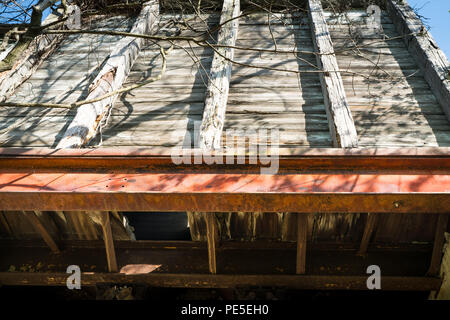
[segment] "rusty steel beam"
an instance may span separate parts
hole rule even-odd
[[[367,276],[318,276],[296,275],[222,275],[200,274],[166,274],[158,273],[127,275],[119,273],[81,273],[81,286],[92,286],[106,283],[135,284],[146,284],[156,287],[195,288],[233,288],[237,286],[252,286],[293,288],[305,290],[367,290]],[[62,286],[66,286],[68,274],[62,273],[34,273],[12,272],[0,272],[0,285]],[[422,277],[382,277],[381,290],[388,291],[431,291],[439,289],[442,281],[440,278]]]
[[[258,158],[256,164],[248,164],[252,156],[246,156],[244,165],[238,164],[234,157],[233,164],[226,164],[225,155],[222,166],[218,164],[208,165],[194,163],[198,150],[186,150],[186,157],[190,157],[190,164],[175,165],[167,149],[150,148],[82,149],[62,149],[58,150],[41,148],[37,149],[5,148],[0,148],[0,172],[14,172],[26,170],[39,170],[39,172],[63,172],[86,171],[105,172],[116,171],[137,172],[154,170],[168,172],[216,171],[225,172],[243,171],[248,172],[259,172],[262,166]],[[302,148],[293,148],[291,149],[279,149],[279,166],[280,172],[293,172],[317,170],[343,170],[353,172],[362,170],[366,172],[402,172],[406,170],[411,173],[418,172],[429,172],[446,173],[450,172],[450,148],[404,148],[372,149]],[[211,155],[216,156],[213,150]]]
[[[448,213],[450,206],[450,151],[445,148],[433,148],[426,151],[418,149],[403,151],[381,150],[337,151],[329,149],[299,151],[294,155],[280,157],[280,171],[274,175],[262,175],[257,171],[262,167],[257,164],[209,166],[205,164],[178,167],[171,162],[170,156],[162,154],[152,155],[148,151],[136,149],[114,151],[110,150],[41,151],[0,149],[0,210],[41,210],[158,211],[180,211],[217,212],[309,212],[332,213],[339,212],[358,213],[362,212],[415,213]]]
[[[446,188],[449,184],[449,177],[437,176],[393,176],[383,177],[379,175],[364,176],[360,175],[342,176],[323,175],[279,176],[275,178],[258,176],[217,174],[198,177],[186,175],[142,175],[48,174],[0,175],[0,210],[9,211],[23,210],[60,211],[88,211],[92,210],[105,211],[186,211],[187,209],[198,212],[277,212],[326,213],[358,213],[363,212],[437,214],[450,212],[450,195]],[[181,182],[192,182],[187,187]],[[324,180],[334,181],[324,184]],[[328,185],[331,189],[323,188]]]

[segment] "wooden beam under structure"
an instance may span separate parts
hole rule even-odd
[[[144,42],[143,38],[125,37],[118,42],[105,63],[102,69],[90,86],[89,94],[86,100],[92,100],[114,92],[121,88],[139,54],[141,46]],[[67,129],[57,148],[80,148],[95,136],[100,122],[104,115],[107,114],[108,108],[112,106],[116,96],[113,96],[97,102],[81,106],[77,110],[77,114]],[[137,34],[146,34],[150,33],[159,16],[159,1],[153,0],[145,3],[130,32]]]
[[[408,50],[417,62],[424,74],[424,77],[443,109],[450,122],[450,65],[446,56],[439,47],[425,27],[420,19],[406,1],[387,0],[387,9],[399,34],[403,36],[405,44]]]
[[[378,222],[379,216],[377,213],[368,213],[363,235],[358,253],[360,255],[365,255],[367,252],[368,247],[370,240]]]
[[[108,268],[109,272],[118,272],[117,258],[116,257],[114,244],[111,227],[110,220],[110,212],[99,212],[98,214],[100,215],[102,223],[103,236],[105,245],[107,258]]]
[[[322,88],[330,132],[334,147],[343,148],[358,148],[358,139],[355,126],[346,96],[342,79],[340,74],[338,65],[330,35],[320,0],[308,0],[308,9],[312,35],[318,66],[324,72],[320,72],[320,80]]]
[[[296,270],[296,274],[306,274],[306,253],[307,243],[308,227],[308,223],[307,214],[298,213],[297,216],[297,253]]]
[[[439,273],[441,265],[441,261],[443,253],[443,249],[445,241],[445,233],[447,229],[448,221],[449,217],[448,214],[442,214],[438,216],[436,224],[436,230],[431,261],[429,269],[427,273],[428,276],[437,276]]]
[[[39,214],[39,212],[29,211],[24,211],[24,214],[36,230],[42,237],[45,242],[54,253],[58,254],[61,252],[58,246],[55,241],[51,235],[42,223],[37,215]]]
[[[217,272],[216,253],[216,243],[218,238],[218,234],[217,230],[216,221],[214,213],[205,213],[205,218],[207,230],[207,236],[208,254],[209,266],[209,270],[211,274],[216,274]]]
[[[235,46],[238,32],[239,19],[237,18],[240,14],[240,0],[224,0],[220,21],[220,29],[218,33],[218,37],[217,44],[228,47],[217,47],[215,50],[210,71],[208,84],[205,97],[205,104],[202,122],[199,135],[199,146],[203,149],[218,149],[221,145],[221,140],[225,119],[232,65],[231,61],[234,56],[234,49],[231,47]]]

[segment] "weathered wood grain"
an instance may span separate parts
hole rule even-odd
[[[308,218],[307,214],[297,214],[297,253],[296,270],[296,274],[306,274],[306,255],[307,249],[308,223]]]
[[[111,228],[110,216],[110,212],[98,212],[97,214],[101,216],[102,223],[103,237],[105,245],[108,267],[108,272],[118,272],[118,268],[117,261]]]
[[[90,86],[90,91],[87,100],[97,98],[121,88],[137,57],[140,49],[144,41],[142,38],[133,38],[125,37],[119,41],[115,49],[105,63],[102,69]],[[84,105],[79,108],[75,117],[61,140],[58,144],[57,148],[78,148],[82,146],[92,138],[96,133],[99,122],[106,112],[109,106],[113,104],[115,97],[113,97],[90,104]],[[130,33],[145,34],[150,32],[159,14],[159,6],[157,1],[150,1],[144,4],[143,8]]]
[[[35,72],[46,58],[53,53],[57,46],[64,37],[56,34],[54,35],[38,36],[32,41],[30,46],[23,52],[18,61],[16,61],[12,69],[4,72],[0,72],[0,102],[3,102],[8,99],[15,90]],[[43,23],[48,23],[49,21],[54,20],[57,15],[52,12]]]
[[[421,21],[406,1],[402,3],[392,0],[387,1],[387,9],[397,29],[398,33],[404,36],[404,41],[406,46],[422,70],[425,78],[441,105],[446,114],[450,122],[450,65],[448,59],[436,43]]]
[[[29,211],[31,212],[24,212],[25,215],[33,226],[39,233],[42,237],[45,242],[54,253],[60,253],[60,250],[54,239],[46,228],[41,222],[37,215],[38,213],[39,212],[35,212]]]
[[[449,219],[449,214],[441,214],[438,218],[436,225],[435,237],[434,242],[432,255],[429,269],[426,275],[433,276],[438,276],[440,270],[441,262],[445,240],[445,235]]]
[[[444,253],[440,269],[440,275],[442,279],[442,283],[438,291],[431,291],[429,299],[436,300],[434,299],[441,300],[450,300],[450,244],[449,246],[450,238],[446,236],[446,242],[444,246]]]
[[[216,242],[218,238],[218,234],[215,217],[213,213],[205,213],[206,229],[208,252],[209,270],[211,274],[217,274],[216,251]]]
[[[351,148],[358,147],[358,139],[356,130],[346,96],[339,69],[327,25],[324,17],[321,2],[318,0],[308,0],[308,8],[315,51],[321,54],[317,56],[317,63],[323,71],[320,75],[320,79],[322,86],[326,109],[328,117],[330,132],[334,147]]]
[[[368,246],[378,222],[378,218],[379,218],[378,214],[374,213],[368,213],[363,235],[358,253],[360,255],[366,255]]]
[[[225,116],[232,68],[232,63],[229,61],[234,59],[234,49],[230,48],[234,46],[237,38],[239,22],[237,18],[240,14],[240,0],[224,0],[220,22],[221,27],[218,34],[217,43],[229,47],[217,48],[214,54],[210,71],[209,80],[205,96],[205,104],[202,122],[199,134],[199,147],[206,149],[216,149],[221,147],[221,136],[225,120]]]

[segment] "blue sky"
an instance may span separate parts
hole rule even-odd
[[[409,4],[414,8],[414,7],[418,9],[418,13],[429,19],[424,21],[430,28],[431,26],[430,32],[440,47],[446,54],[450,60],[450,0],[408,0]]]

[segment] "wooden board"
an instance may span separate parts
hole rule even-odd
[[[311,30],[313,37],[314,47],[316,52],[320,53],[317,57],[317,64],[323,72],[319,74],[321,83],[331,136],[333,143],[333,147],[352,148],[358,147],[358,138],[355,127],[347,100],[341,76],[335,55],[333,46],[323,12],[322,6],[320,0],[308,0],[308,12],[311,24]]]
[[[421,20],[417,16],[411,7],[406,3],[397,3],[390,0],[387,3],[388,11],[396,27],[398,33],[402,35],[407,35],[403,39],[408,50],[412,55],[424,73],[424,77],[430,86],[432,91],[436,96],[446,114],[450,122],[450,64],[445,54],[441,51],[432,37],[427,31]]]

